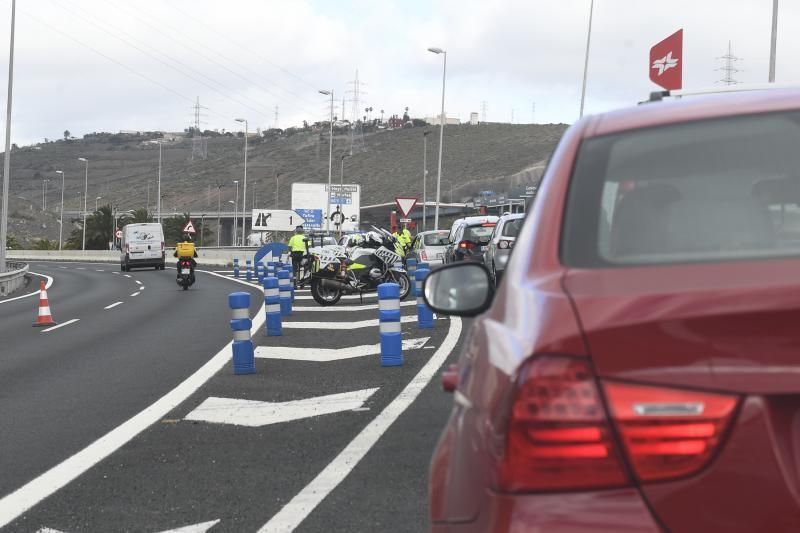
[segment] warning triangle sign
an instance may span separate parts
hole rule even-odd
[[[190,219],[184,227],[183,230],[184,233],[194,234],[197,232],[196,231],[193,224],[191,220]]]
[[[409,216],[408,215],[417,203],[417,198],[412,198],[396,197],[396,203],[404,218]]]

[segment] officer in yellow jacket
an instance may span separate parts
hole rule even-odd
[[[294,276],[296,280],[297,278],[301,261],[303,257],[307,252],[307,239],[304,233],[304,229],[302,225],[296,227],[294,235],[289,239],[288,244],[291,254]]]

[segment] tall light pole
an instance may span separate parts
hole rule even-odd
[[[46,193],[47,184],[51,180],[47,179],[43,179],[43,184],[42,205],[42,212],[46,211],[46,197],[47,191]]]
[[[325,210],[326,220],[326,232],[330,232],[330,216],[331,192],[332,166],[332,156],[333,134],[333,118],[334,96],[333,90],[319,90],[319,93],[325,95],[330,95],[330,112],[329,143],[329,161],[328,184],[327,205]]]
[[[221,192],[222,184],[217,184],[218,192],[218,200],[217,235],[217,247],[221,246],[220,245],[221,221]]]
[[[344,166],[344,162],[345,158],[350,157],[351,154],[345,153],[341,155],[341,161],[340,184],[340,189],[339,194],[340,202],[343,195],[343,184]],[[342,231],[342,227],[340,224],[339,229],[339,238],[341,238]],[[341,203],[339,207],[341,208]]]
[[[245,124],[245,130],[244,169],[242,205],[242,221],[243,225],[242,230],[242,236],[241,240],[243,246],[245,242],[246,226],[246,203],[247,181],[247,169],[248,135],[248,123],[246,119],[240,118],[236,118],[235,121]]]
[[[95,198],[95,212],[97,212],[98,208],[98,201],[103,198],[99,196]]]
[[[239,190],[239,181],[237,180],[232,181],[236,186],[236,190],[234,208],[234,214],[233,237],[233,246],[236,246],[237,242],[237,236],[236,236],[238,228],[238,212]]]
[[[439,145],[438,168],[437,176],[436,199],[434,229],[438,230],[440,202],[441,173],[442,169],[443,141],[443,134],[445,123],[445,109],[444,111],[445,95],[446,66],[447,52],[440,48],[432,47],[427,50],[438,55],[443,54],[443,70],[442,93],[442,101],[440,119],[440,136]]]
[[[63,250],[62,249],[63,223],[64,199],[65,173],[64,171],[60,170],[56,170],[56,174],[61,174],[62,179],[61,196],[60,218],[59,241],[59,251]]]
[[[82,250],[85,251],[86,231],[87,204],[88,186],[88,159],[81,157],[77,160],[85,162],[85,185],[84,194],[83,217],[83,221]],[[149,192],[149,186],[148,189]]]
[[[11,143],[10,139],[11,129],[13,75],[14,38],[15,24],[15,0],[12,0],[9,63],[9,74],[8,79],[7,102],[5,145],[3,179],[2,188],[2,214],[0,217],[0,273],[6,272],[6,247],[7,231],[8,209],[8,201],[10,174],[10,153]]]
[[[161,185],[162,163],[162,142],[160,138],[158,142],[159,148],[158,176],[157,185],[157,221],[160,225],[161,221]]]
[[[427,213],[426,209],[427,205],[427,193],[426,188],[428,171],[427,170],[427,137],[430,133],[430,130],[424,130],[423,133],[423,231],[427,230],[426,229],[427,223]]]
[[[275,202],[275,209],[279,208],[278,207],[279,201],[279,177],[281,174],[280,172],[276,172],[276,181]]]
[[[772,24],[771,35],[770,57],[769,64],[769,83],[775,83],[775,68],[776,56],[777,34],[778,10],[778,0],[773,0]]]
[[[585,59],[583,76],[580,109],[579,117],[583,117],[586,89],[589,57],[591,34],[593,13],[593,6],[594,0],[591,0],[590,5],[590,12],[585,54]]]
[[[238,229],[236,225],[236,212],[238,200],[238,198],[237,197],[237,201],[232,200],[228,200],[228,203],[234,205],[234,222],[232,234],[233,235],[232,242],[232,246],[236,246],[236,239],[237,229]]]

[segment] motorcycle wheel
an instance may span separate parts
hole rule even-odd
[[[411,283],[409,278],[406,273],[402,272],[398,272],[390,271],[387,277],[387,281],[392,281],[398,284],[400,288],[400,300],[404,300],[409,294],[411,289]]]
[[[186,284],[183,285],[183,290],[188,290],[189,286]]]
[[[313,298],[319,305],[326,306],[334,305],[340,300],[342,293],[340,290],[324,288],[318,278],[312,278],[310,286],[311,293]]]

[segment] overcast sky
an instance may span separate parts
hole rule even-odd
[[[18,0],[17,11],[12,140],[22,145],[60,136],[66,128],[76,137],[92,131],[147,130],[179,131],[190,125],[196,96],[204,107],[203,128],[236,130],[235,117],[248,118],[251,129],[273,127],[277,105],[279,128],[326,118],[329,104],[317,89],[334,89],[337,115],[341,115],[342,96],[351,98],[356,69],[363,84],[359,108],[374,107],[373,116],[401,114],[407,105],[412,116],[425,117],[438,113],[441,95],[442,58],[426,51],[432,45],[448,50],[446,112],[465,120],[486,101],[488,121],[506,122],[518,122],[573,122],[577,117],[590,0],[284,0],[139,0]],[[680,28],[684,28],[684,88],[710,86],[723,77],[720,60],[730,40],[741,71],[734,78],[747,83],[767,82],[772,0],[595,0],[586,107],[588,114],[633,104],[657,88],[648,79],[649,47]],[[800,40],[800,2],[781,0],[778,37],[777,82],[800,80],[800,66],[794,59]],[[0,94],[5,95],[11,0],[0,0]],[[346,102],[346,118],[350,118],[352,103]]]

